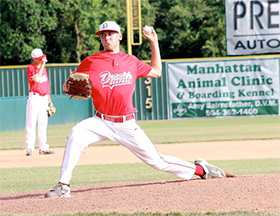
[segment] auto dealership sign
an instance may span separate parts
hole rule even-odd
[[[226,0],[226,16],[227,50],[227,55],[243,55],[267,53],[280,53],[280,0],[240,0],[236,1],[232,0]]]

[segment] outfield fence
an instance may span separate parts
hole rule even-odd
[[[137,80],[133,99],[133,103],[138,111],[136,118],[138,120],[149,120],[212,117],[252,116],[263,115],[279,115],[279,81],[280,55],[267,55],[265,56],[231,57],[219,58],[183,59],[163,60],[163,75],[160,79],[142,78]],[[25,119],[27,98],[29,89],[26,72],[27,65],[22,66],[0,66],[0,132],[8,131],[21,130],[25,128]],[[80,120],[94,115],[94,108],[91,100],[81,100],[71,99],[63,93],[62,85],[68,77],[71,71],[75,71],[79,64],[47,64],[47,68],[50,82],[51,94],[52,100],[57,109],[56,114],[49,119],[49,125],[59,125],[79,122]]]

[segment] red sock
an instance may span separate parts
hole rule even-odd
[[[204,169],[203,170],[202,166],[198,165],[196,165],[196,168],[195,175],[202,176],[205,174]]]

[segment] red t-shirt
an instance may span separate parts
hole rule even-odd
[[[38,93],[42,95],[50,94],[49,80],[48,77],[47,71],[45,67],[44,66],[42,76],[39,81],[40,82],[35,82],[32,78],[37,72],[38,74],[39,68],[33,64],[30,64],[27,68],[27,72],[28,82],[30,87],[29,92],[34,92]]]
[[[120,52],[116,54],[111,54],[106,51],[103,51],[86,57],[79,66],[76,72],[82,72],[90,75],[89,79],[92,86],[92,93],[93,103],[96,110],[104,114],[115,116],[121,116],[138,112],[132,105],[132,100],[136,79],[139,78],[144,77],[151,71],[152,67],[146,63],[140,61],[137,57]]]

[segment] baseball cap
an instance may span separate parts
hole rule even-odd
[[[32,58],[40,59],[44,59],[42,58],[46,57],[46,53],[45,55],[42,50],[38,48],[34,49],[31,53]]]
[[[106,21],[102,23],[99,27],[99,31],[94,34],[99,35],[101,32],[106,31],[114,31],[119,33],[120,35],[121,33],[120,27],[116,22],[112,21]]]

